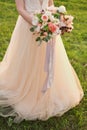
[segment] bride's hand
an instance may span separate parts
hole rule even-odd
[[[47,7],[47,10],[53,12],[51,13],[56,13],[57,11],[57,7],[54,6],[54,5],[50,5],[52,6]]]
[[[29,24],[33,25],[32,23],[33,17],[34,19],[34,14],[32,13],[30,13],[29,16]]]

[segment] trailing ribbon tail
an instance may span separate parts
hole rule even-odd
[[[48,41],[46,48],[46,52],[45,61],[44,69],[47,73],[47,76],[43,85],[43,87],[42,92],[46,92],[47,88],[50,88],[52,85],[54,77],[54,50],[55,46],[54,48],[55,44],[53,37],[52,39]]]

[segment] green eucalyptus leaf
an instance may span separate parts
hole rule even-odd
[[[30,30],[32,32],[34,32],[35,28],[33,27],[31,27]]]
[[[41,39],[42,38],[38,37],[37,36],[36,41],[40,41]]]

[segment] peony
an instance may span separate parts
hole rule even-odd
[[[39,22],[39,21],[38,17],[34,16],[36,17],[33,17],[32,21],[32,25],[37,26]]]
[[[66,13],[66,9],[65,6],[61,5],[62,6],[59,6],[57,10],[58,10],[59,13],[64,13],[62,14]]]
[[[55,24],[51,23],[48,23],[49,30],[53,33],[56,32],[57,28],[58,28]]]

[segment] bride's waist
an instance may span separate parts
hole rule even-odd
[[[40,8],[33,8],[35,7],[31,8],[26,7],[27,12],[32,13],[40,12],[42,9]]]
[[[40,10],[27,10],[28,13],[34,14],[42,11]]]
[[[26,8],[27,12],[32,13],[38,13],[42,11],[40,10],[45,10],[47,8]]]

